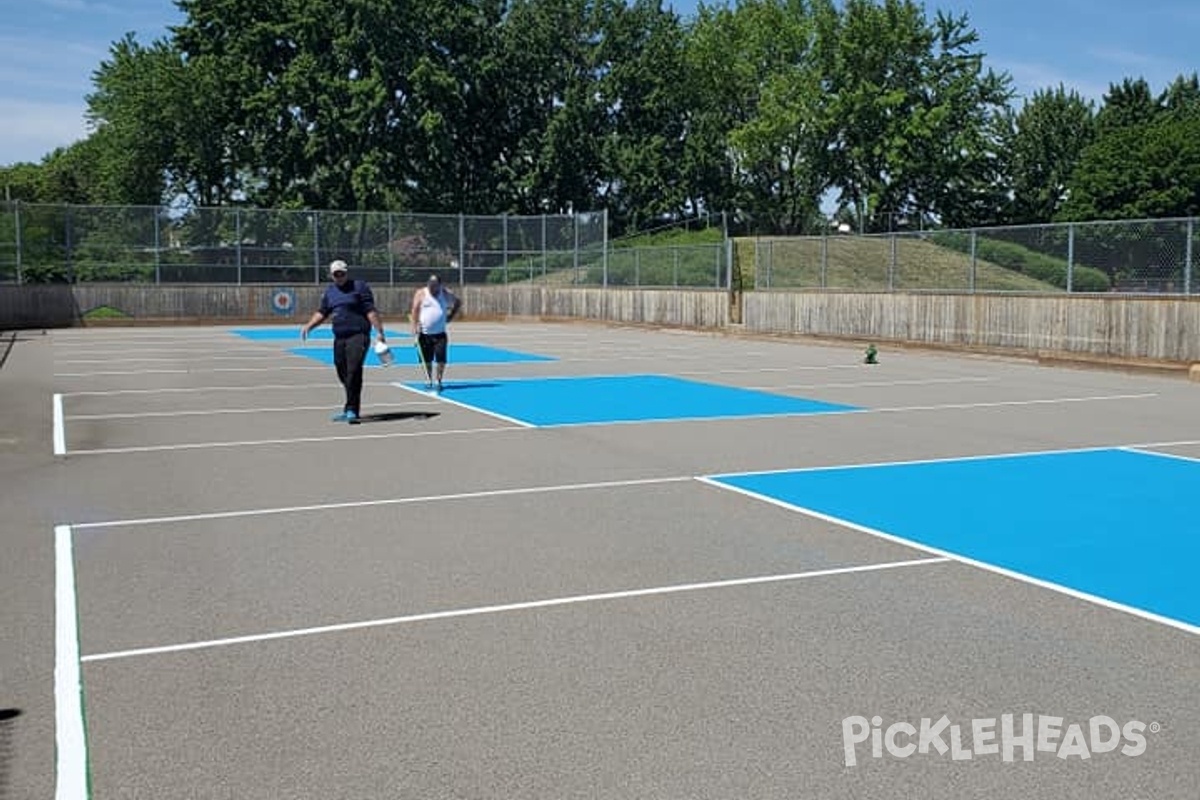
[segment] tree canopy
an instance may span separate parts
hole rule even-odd
[[[686,19],[658,0],[176,0],[185,20],[160,40],[141,44],[130,34],[115,43],[93,74],[89,138],[47,155],[41,164],[0,168],[11,196],[30,201],[147,204],[183,200],[194,205],[483,213],[533,213],[608,208],[615,232],[711,212],[730,212],[733,225],[764,233],[808,233],[827,226],[820,204],[830,197],[864,231],[920,221],[952,226],[1198,213],[1200,194],[1200,82],[1183,74],[1157,95],[1141,77],[1116,80],[1098,107],[1063,86],[1044,88],[1018,106],[1010,77],[987,67],[980,36],[966,16],[929,11],[913,0],[753,0],[703,5]]]

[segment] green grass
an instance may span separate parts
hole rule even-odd
[[[822,272],[822,242],[821,238],[737,239],[735,245],[743,290],[755,289],[756,249],[759,258],[758,271],[766,280],[769,270],[769,288],[820,288],[862,290],[885,290],[964,291],[968,290],[991,291],[1061,292],[1060,287],[982,259],[976,259],[973,287],[970,256],[916,237],[901,237],[896,239],[895,270],[889,277],[893,243],[886,237],[831,236],[825,239],[824,268]]]

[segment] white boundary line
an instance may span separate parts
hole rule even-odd
[[[1136,445],[1117,448],[1124,451],[1143,455],[1175,460],[1196,464],[1200,464],[1200,457],[1187,456],[1180,454],[1161,452],[1145,449]],[[1180,443],[1183,444],[1193,444],[1191,443]]]
[[[437,502],[448,502],[477,499],[550,493],[596,490],[688,482],[694,479],[690,476],[672,476],[666,477],[551,485],[485,490],[452,494],[416,496],[330,503],[233,511],[224,511],[182,515],[73,524],[75,530],[95,529],[181,523],[222,519],[269,516],[311,512]]]
[[[93,662],[156,654],[174,653],[193,650],[379,627],[472,616],[547,608],[577,604],[771,583],[928,565],[947,562],[950,558],[924,558],[911,560],[765,576],[753,577],[570,596],[541,600],[452,610],[306,628],[164,646],[143,648],[83,656],[82,661]]]
[[[482,408],[447,398],[444,394],[438,394],[432,391],[415,389],[400,382],[396,382],[391,385],[420,396],[435,398],[439,401],[470,411],[478,413],[528,429],[538,427],[533,424],[515,417],[505,415]]]
[[[850,388],[910,386],[944,384],[972,383],[995,382],[997,378],[973,377],[963,377],[961,378],[948,378],[858,382],[846,383],[820,383],[753,386],[744,388],[761,391],[788,389],[819,388]]]
[[[1200,627],[1047,581],[945,550],[916,542],[834,516],[736,486],[731,486],[711,477],[697,477],[698,481],[713,487],[738,494],[816,519],[853,530],[900,545],[945,558],[1032,585],[1168,626],[1193,634],[1200,635]]]
[[[56,800],[83,800],[89,796],[86,737],[83,704],[83,694],[71,526],[60,525],[55,527],[55,653],[56,753],[57,765]]]
[[[65,419],[63,408],[63,395],[57,393],[53,395],[53,451],[56,456],[62,456],[66,455]]]
[[[529,429],[521,426],[497,427],[398,432],[375,434],[360,434],[278,439],[207,442],[86,449],[72,451],[72,455],[106,455],[245,447],[252,447],[318,443],[340,441],[383,440],[388,439],[517,431]]]
[[[326,389],[342,393],[341,389],[336,383],[322,382],[320,383],[271,384],[252,385],[192,387],[170,387],[139,389],[91,390],[62,393],[64,397],[96,397],[130,395],[178,394],[187,394],[211,392],[242,392],[246,391],[257,392],[267,390],[301,390]],[[392,382],[364,382],[364,388],[383,387],[390,387]]]
[[[865,469],[895,466],[904,466],[968,461],[979,461],[1094,452],[1110,450],[1138,450],[1145,448],[1200,445],[1200,440],[1183,440],[1179,441],[1129,444],[1109,444],[1027,451],[1016,451],[975,455],[948,456],[924,459],[902,460],[849,464],[841,463],[829,465],[718,473],[711,473],[704,477],[716,480],[724,478],[745,477],[780,474],[784,473]],[[1148,451],[1148,455],[1167,455]]]
[[[332,410],[334,406],[328,404],[319,406],[259,407],[180,410],[176,411],[146,412],[72,415],[66,419],[79,420],[103,420],[165,418],[185,416],[197,416],[243,414],[275,413]],[[422,406],[437,405],[437,400],[415,400],[402,403],[372,403],[370,408],[401,408],[417,405]]]

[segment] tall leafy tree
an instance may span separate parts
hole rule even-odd
[[[1020,224],[1050,222],[1062,207],[1072,175],[1083,151],[1095,137],[1095,114],[1093,105],[1078,94],[1060,85],[1056,89],[1037,91],[1018,113],[1011,115],[1011,131],[1008,141],[1013,197],[1008,215],[1009,221]]]

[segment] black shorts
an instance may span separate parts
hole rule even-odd
[[[438,363],[445,364],[447,360],[448,338],[447,333],[433,334],[420,333],[418,339],[423,359],[427,364]]]

